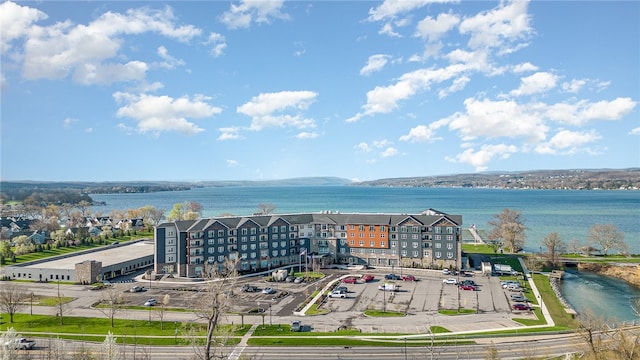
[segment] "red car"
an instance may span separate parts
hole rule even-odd
[[[467,284],[465,285],[460,285],[459,289],[460,288],[462,290],[468,290],[475,291],[476,289],[476,287],[472,285]]]
[[[354,277],[347,277],[342,280],[342,282],[347,283],[353,284],[357,283],[357,279]]]
[[[516,303],[512,305],[512,309],[514,310],[525,311],[531,310],[531,308],[526,304],[520,303]]]
[[[362,280],[366,282],[370,282],[370,281],[374,280],[375,276],[370,274],[366,274],[362,276]]]
[[[416,276],[410,275],[403,275],[402,278],[403,281],[415,281],[418,280],[414,277]]]

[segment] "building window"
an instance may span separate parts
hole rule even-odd
[[[453,235],[446,235],[446,240],[451,241],[453,241]]]
[[[413,257],[416,258],[419,256],[419,252],[417,251],[413,251]]]
[[[364,240],[360,240],[359,244],[360,246],[364,246]]]
[[[416,248],[418,248],[418,244],[419,243],[416,242],[412,243],[412,247],[415,249]]]
[[[349,244],[351,245],[355,245],[355,240],[351,239],[350,241],[349,239]]]
[[[278,247],[278,243],[279,242],[275,241],[273,242],[272,243],[272,248],[276,248]]]
[[[375,231],[375,226],[370,225],[369,227],[369,231],[371,232]]]
[[[379,230],[382,232],[386,231],[386,227],[384,225],[380,225]]]
[[[453,257],[453,252],[447,252],[447,257],[450,259],[454,258]]]
[[[451,250],[452,248],[453,250],[453,244],[452,243],[448,243],[447,245],[447,249]]]
[[[434,240],[440,241],[441,239],[441,235],[435,235],[434,238]]]
[[[446,233],[449,234],[453,234],[453,227],[446,227]]]
[[[370,236],[368,237],[373,238],[375,237],[375,233],[370,233]]]
[[[219,253],[223,253],[224,252],[224,248],[225,247],[222,246],[218,247],[218,251]]]
[[[439,243],[435,243],[435,248],[441,248],[441,245],[443,244]]]
[[[374,241],[370,241],[370,245],[368,246],[373,247],[375,246],[375,242]]]
[[[441,254],[441,252],[437,251],[435,253],[435,257],[438,258],[438,259],[442,257]]]
[[[401,242],[401,246],[402,248],[406,248],[407,247],[407,243],[408,242],[405,241]]]
[[[407,234],[403,234],[405,233],[401,234],[401,239],[407,239]]]
[[[381,247],[385,247],[385,241],[381,241],[380,244]]]
[[[395,248],[397,245],[397,241],[392,241],[390,242],[391,248]]]
[[[407,255],[407,251],[405,250],[401,250],[401,255],[402,257],[406,257]]]
[[[413,234],[412,237],[413,240],[417,240],[419,239],[419,235],[417,234]]]
[[[364,225],[359,225],[359,231],[364,231]]]

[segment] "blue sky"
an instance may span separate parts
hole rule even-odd
[[[277,179],[313,176],[335,176],[357,180],[494,171],[581,168],[623,168],[640,166],[640,48],[639,1],[546,1],[398,1],[371,1],[135,2],[10,2],[0,2],[1,50],[1,179],[6,180],[80,181]]]

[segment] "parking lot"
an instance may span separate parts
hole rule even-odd
[[[388,310],[413,314],[425,312],[436,312],[440,310],[452,310],[463,309],[474,310],[479,313],[486,312],[510,312],[510,304],[506,292],[501,286],[498,277],[473,276],[469,277],[448,276],[436,271],[417,271],[412,273],[418,281],[384,280],[384,273],[375,273],[376,278],[370,282],[359,281],[355,284],[343,284],[348,290],[346,299],[334,298],[328,299],[326,307],[332,311],[350,311],[363,312],[368,309]],[[457,285],[444,283],[443,279],[454,278],[457,282],[466,279],[473,280],[476,285],[476,291],[459,289]],[[398,291],[382,291],[377,288],[383,283],[393,283],[398,287]]]
[[[346,298],[327,298],[319,308],[330,313],[321,317],[312,317],[304,319],[305,327],[314,324],[314,330],[326,331],[333,330],[345,323],[355,323],[362,329],[382,331],[378,320],[364,316],[365,310],[372,309],[402,312],[407,314],[400,326],[406,331],[422,331],[425,327],[427,317],[436,318],[431,321],[444,325],[449,329],[468,329],[474,326],[478,328],[486,327],[490,321],[498,327],[518,326],[511,318],[526,318],[535,319],[535,314],[529,311],[512,310],[511,292],[502,288],[499,277],[487,277],[477,274],[470,277],[445,275],[441,271],[412,269],[403,271],[403,275],[410,273],[418,281],[384,280],[389,271],[372,269],[353,273],[337,270],[325,271],[326,277],[310,283],[266,282],[264,276],[242,278],[225,293],[233,299],[231,312],[241,314],[253,314],[262,318],[244,318],[248,322],[262,321],[278,323],[287,323],[296,318],[295,311],[318,290],[329,289],[334,285],[347,287]],[[180,307],[189,308],[198,297],[204,296],[202,283],[173,284],[154,282],[151,287],[145,286],[143,292],[125,293],[126,301],[132,305],[142,305],[149,297],[162,301],[165,294],[170,296],[170,307]],[[443,283],[446,278],[454,278],[456,282],[469,279],[474,281],[477,290],[462,290],[457,285]],[[460,309],[471,310],[472,315],[449,316],[438,314],[442,310],[457,310]],[[399,291],[381,291],[378,287],[385,283],[394,283]],[[258,287],[256,292],[242,292],[241,287],[246,284]],[[358,277],[357,283],[346,283],[339,281],[346,276]],[[359,278],[366,273],[374,275],[374,280],[366,282]],[[270,286],[275,292],[267,295],[261,291]],[[389,331],[389,322],[385,321],[384,331]]]

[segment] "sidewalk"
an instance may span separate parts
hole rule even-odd
[[[522,267],[524,273],[527,278],[530,287],[534,295],[538,301],[542,314],[547,322],[547,326],[555,326],[555,324],[546,306],[546,305],[541,297],[539,292],[536,286],[532,276],[525,264],[523,259],[521,257],[517,257]]]

